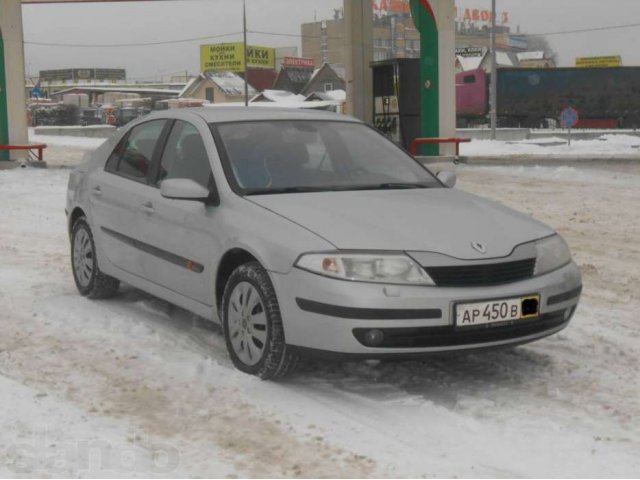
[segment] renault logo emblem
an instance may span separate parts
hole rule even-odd
[[[472,248],[480,253],[485,254],[486,252],[486,248],[482,243],[476,242],[471,242],[471,244]]]

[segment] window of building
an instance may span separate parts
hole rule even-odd
[[[333,83],[324,83],[324,92],[326,92],[334,90],[334,88]]]

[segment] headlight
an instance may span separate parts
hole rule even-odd
[[[400,254],[354,254],[320,253],[303,255],[296,264],[297,267],[326,276],[347,280],[369,282],[397,284],[435,285],[431,278],[419,265],[406,255]]]
[[[541,275],[557,269],[571,261],[571,254],[568,245],[560,235],[554,235],[553,236],[537,241],[536,244],[537,255],[534,275]]]

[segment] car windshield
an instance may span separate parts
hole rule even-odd
[[[212,128],[220,145],[227,175],[233,186],[246,195],[342,190],[355,190],[433,188],[442,187],[432,174],[405,152],[379,133],[364,124],[338,121],[259,121],[213,124]]]

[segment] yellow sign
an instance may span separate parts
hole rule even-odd
[[[200,45],[201,72],[218,71],[240,72],[244,72],[244,44],[240,42],[236,43],[228,43],[205,45]],[[271,48],[247,45],[247,66],[253,68],[275,68],[275,49]]]
[[[622,61],[621,56],[603,56],[599,57],[586,57],[576,58],[576,67],[584,68],[605,67],[618,67],[622,66]]]

